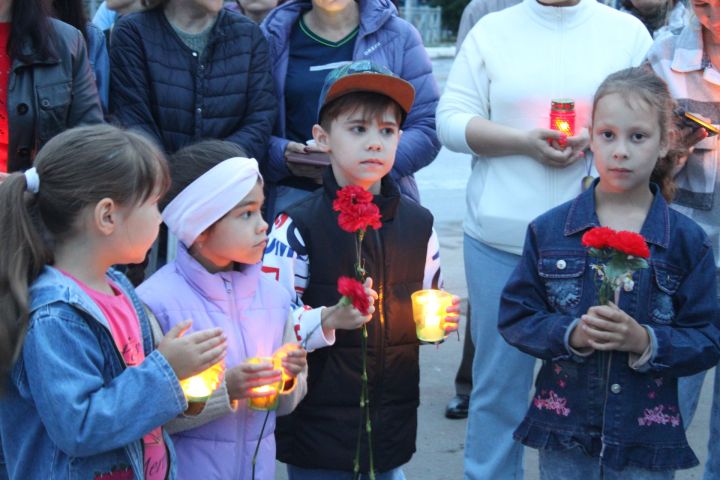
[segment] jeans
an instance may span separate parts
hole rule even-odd
[[[353,480],[353,472],[344,471],[319,469],[306,469],[287,464],[288,480]],[[376,472],[375,477],[376,480],[405,480],[406,478],[401,468],[401,466],[392,470],[380,473]],[[366,474],[362,474],[359,480],[368,480],[369,476]]]
[[[673,480],[675,471],[655,471],[629,466],[621,470],[617,470],[607,467],[600,467],[599,458],[586,455],[580,448],[576,447],[571,449],[562,451],[540,450],[539,455],[540,480],[636,480]]]
[[[708,446],[708,454],[704,470],[703,480],[715,480],[720,478],[720,364],[714,370],[714,383],[712,400]],[[697,408],[700,395],[707,371],[704,371],[689,377],[683,377],[679,379],[678,385],[679,405],[685,428],[688,429],[692,421]],[[720,283],[720,269],[717,276]],[[717,296],[720,300],[720,290]]]
[[[519,256],[495,249],[465,235],[464,244],[465,268],[471,306],[471,330],[475,351],[472,376],[473,384],[470,400],[465,455],[465,479],[472,480],[500,479],[507,480],[523,480],[522,456],[524,447],[512,438],[512,434],[527,412],[535,359],[508,345],[500,335],[497,329],[499,301],[503,287],[519,261]]]

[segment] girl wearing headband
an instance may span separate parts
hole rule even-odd
[[[0,436],[9,478],[120,478],[175,479],[175,457],[172,445],[161,426],[184,411],[187,405],[179,382],[222,360],[227,346],[220,328],[181,336],[191,322],[180,323],[154,348],[147,317],[128,280],[110,266],[141,261],[157,235],[160,219],[156,204],[168,184],[168,169],[161,152],[143,137],[106,125],[71,129],[51,139],[37,155],[33,169],[9,175],[0,186],[0,286],[0,366],[4,374],[11,359],[11,347],[19,344],[0,405]],[[151,475],[143,465],[155,465]]]
[[[163,218],[169,229],[178,239],[176,258],[153,275],[138,288],[139,295],[156,317],[163,331],[169,331],[188,317],[194,320],[193,328],[222,327],[228,337],[225,378],[198,416],[179,418],[169,425],[178,454],[178,479],[251,478],[253,452],[260,443],[254,478],[261,480],[275,479],[274,412],[268,416],[266,428],[262,428],[266,415],[248,408],[247,398],[251,396],[250,388],[280,381],[281,371],[270,363],[250,364],[249,357],[280,357],[285,371],[293,380],[286,380],[278,411],[280,415],[291,412],[305,394],[306,352],[297,346],[289,318],[291,303],[289,295],[280,284],[261,274],[261,260],[267,241],[267,223],[262,219],[263,183],[255,159],[248,159],[236,144],[214,140],[199,143],[182,149],[173,156],[173,186],[168,196],[171,200],[163,211]]]

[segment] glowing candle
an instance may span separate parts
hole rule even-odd
[[[279,392],[281,391],[283,382],[282,379],[274,383],[251,388],[250,391],[257,396],[248,397],[248,406],[252,409],[262,411],[275,410],[279,402]],[[270,363],[275,369],[282,368],[278,366],[281,358],[272,359],[272,357],[255,357],[247,359],[249,363],[254,364]]]
[[[180,382],[181,386],[186,398],[189,403],[204,403],[218,387],[222,380],[222,376],[224,372],[224,367],[223,363],[219,363],[212,366],[206,370],[192,377],[185,379]]]
[[[550,124],[550,129],[562,132],[569,136],[573,136],[575,133],[575,118],[574,101],[570,99],[555,99],[551,101]],[[562,146],[564,146],[565,142],[560,140],[558,143]]]
[[[447,315],[447,308],[452,305],[452,296],[450,293],[438,290],[429,289],[416,292],[411,295],[413,310],[413,314],[416,325],[416,331],[418,339],[428,342],[438,342],[444,339],[445,335],[445,318]]]

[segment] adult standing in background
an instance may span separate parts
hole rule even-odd
[[[445,412],[445,417],[453,419],[463,419],[467,417],[469,405],[469,399],[472,388],[472,364],[475,350],[472,342],[471,329],[471,311],[470,302],[468,302],[466,321],[464,329],[465,333],[461,361],[457,371],[454,384],[455,388],[455,396],[448,402]],[[520,2],[522,0],[472,0],[463,11],[458,31],[456,43],[456,52],[459,51],[465,38],[474,25],[487,14],[505,9]]]
[[[365,59],[389,69],[398,76],[408,81],[415,87],[416,95],[414,104],[402,127],[402,133],[392,174],[405,194],[419,202],[419,195],[413,174],[434,160],[440,148],[435,129],[435,111],[439,95],[438,88],[432,73],[432,66],[419,34],[411,24],[398,17],[396,7],[388,0],[294,0],[276,7],[264,20],[262,27],[269,43],[275,91],[278,99],[279,111],[270,145],[269,156],[264,173],[266,181],[272,183],[267,213],[270,217],[318,187],[323,167],[288,162],[288,157],[302,158],[306,153],[315,153],[320,149],[305,145],[317,116],[319,94],[328,71],[344,64]]]
[[[688,24],[676,35],[666,35],[657,39],[648,54],[648,60],[653,69],[667,84],[671,94],[682,111],[690,112],[703,118],[716,127],[720,125],[720,27],[720,4],[715,0],[694,0],[690,3],[692,10]],[[715,257],[718,278],[720,281],[720,149],[718,145],[718,135],[709,136],[705,129],[696,125],[681,128],[676,147],[688,153],[680,161],[675,179],[677,190],[672,207],[696,221],[709,236]],[[703,479],[710,480],[720,478],[720,369],[716,365],[708,447],[708,453]],[[685,427],[689,426],[695,413],[706,372],[679,379],[679,404]],[[720,299],[720,290],[708,294],[716,293]]]
[[[50,18],[45,0],[0,0],[0,83],[3,87],[0,91],[0,172],[11,172],[30,168],[37,150],[55,135],[69,128],[83,124],[100,123],[103,119],[98,93],[88,59],[84,37],[80,32],[63,22]]]
[[[96,11],[91,22],[103,31],[107,31],[111,30],[116,21],[120,16],[153,8],[164,0],[108,0],[102,2]]]
[[[529,221],[554,206],[575,197],[581,190],[581,181],[593,167],[582,155],[589,141],[588,128],[593,92],[609,73],[641,63],[652,41],[644,26],[636,18],[590,0],[525,0],[520,4],[484,17],[468,34],[453,65],[437,113],[438,136],[449,149],[477,156],[467,187],[468,209],[464,223],[465,237],[464,246],[465,266],[472,314],[471,331],[476,350],[473,363],[473,381],[465,449],[465,475],[467,479],[522,479],[522,446],[511,437],[525,415],[533,373],[534,358],[516,351],[502,340],[497,330],[500,292],[518,262]],[[573,98],[576,115],[576,135],[563,139],[559,132],[547,129],[552,98]]]
[[[283,1],[276,0],[235,0],[225,4],[227,9],[239,12],[258,24],[260,24],[270,11]]]
[[[244,16],[223,8],[223,0],[168,0],[156,8],[122,17],[113,29],[110,51],[111,65],[111,111],[123,126],[141,129],[153,138],[169,153],[202,139],[219,139],[234,142],[262,164],[276,112],[276,101],[272,89],[267,44],[258,26]]]
[[[54,17],[67,23],[82,32],[86,42],[90,64],[93,71],[103,111],[108,112],[109,73],[110,65],[105,36],[100,28],[88,21],[87,15],[82,0],[52,0],[52,12]]]

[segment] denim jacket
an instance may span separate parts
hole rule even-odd
[[[583,232],[600,224],[595,210],[594,187],[573,200],[553,209],[534,220],[528,228],[522,259],[503,290],[498,328],[506,341],[524,352],[543,360],[527,415],[515,432],[515,439],[534,448],[560,450],[578,446],[589,455],[600,457],[603,464],[619,470],[629,465],[652,470],[673,470],[697,465],[697,459],[688,445],[678,407],[677,377],[689,375],[714,366],[720,357],[720,308],[715,294],[716,282],[713,253],[706,235],[693,221],[669,208],[653,184],[654,199],[641,231],[650,248],[649,268],[634,273],[634,288],[620,294],[619,307],[649,330],[652,347],[651,359],[641,367],[631,368],[627,352],[595,352],[582,358],[569,349],[569,334],[580,316],[597,303],[596,274],[591,267],[593,261],[581,243]]]
[[[75,282],[52,267],[45,267],[30,289],[30,323],[19,358],[14,366],[4,395],[0,401],[0,433],[9,479],[68,479],[127,478],[144,479],[142,436],[185,411],[187,405],[177,378],[163,355],[154,350],[148,319],[137,296],[126,278],[112,269],[108,275],[132,301],[139,316],[146,359],[139,365],[128,369],[112,338],[107,321],[98,307]],[[169,436],[164,432],[169,458],[169,480],[175,479],[175,454]]]

